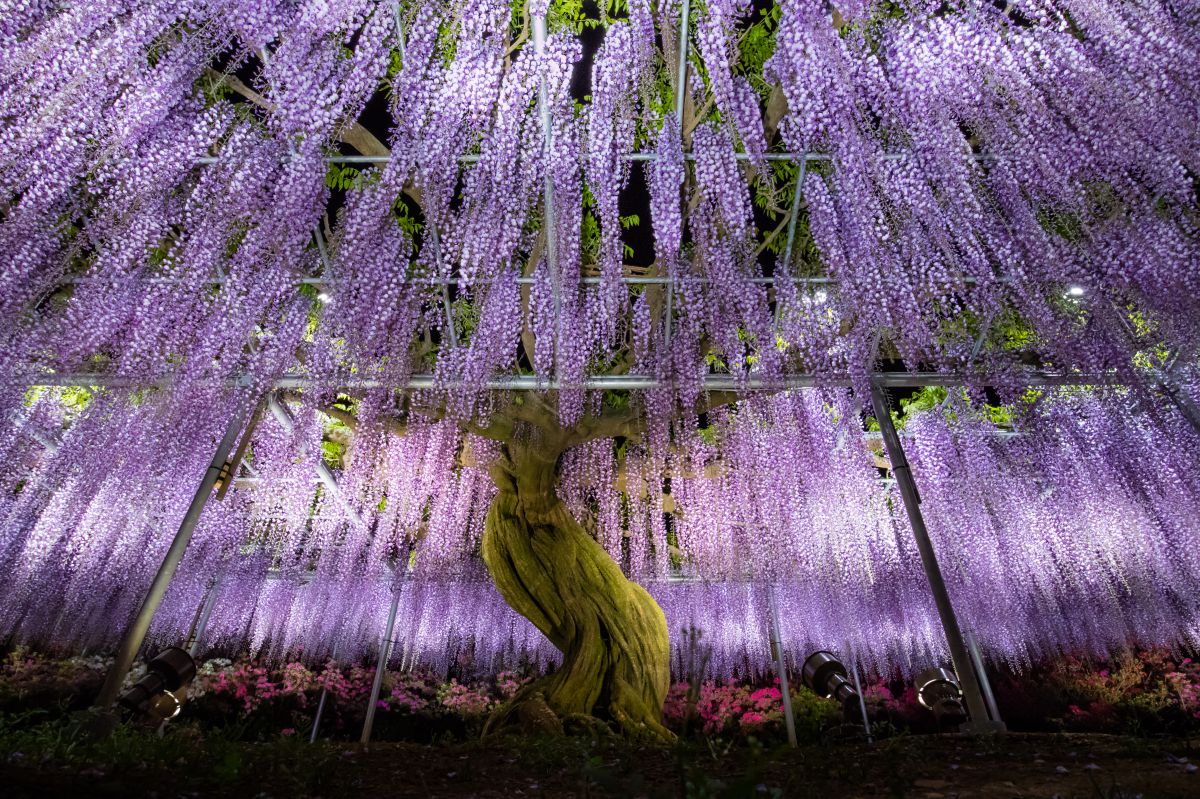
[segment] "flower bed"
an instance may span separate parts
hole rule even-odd
[[[1107,732],[1141,734],[1187,734],[1200,730],[1200,662],[1154,650],[1099,663],[1069,656],[1027,670],[991,675],[1001,711],[1010,729],[1030,731]],[[355,738],[362,726],[375,669],[329,662],[313,670],[296,661],[274,668],[253,660],[212,659],[202,663],[188,693],[185,718],[204,726],[223,728],[252,739],[308,735],[323,691],[322,736]],[[448,741],[477,737],[489,713],[512,696],[532,677],[508,671],[480,680],[440,679],[428,672],[387,671],[384,676],[373,728],[378,740]],[[782,696],[778,685],[706,681],[671,685],[664,709],[664,723],[683,737],[778,740],[784,735]],[[27,711],[64,713],[86,707],[98,689],[110,661],[101,657],[56,658],[17,648],[0,662],[0,713],[11,715]],[[938,729],[931,713],[920,707],[910,684],[875,679],[864,685],[865,701],[880,733],[904,729],[923,733]],[[793,684],[791,694],[797,733],[802,741],[816,741],[842,722],[840,706]]]
[[[668,726],[681,735],[700,734],[708,736],[775,738],[784,735],[784,718],[782,696],[778,683],[762,687],[736,683],[719,683],[707,681],[696,686],[682,681],[671,686],[664,708],[664,720]],[[798,736],[803,740],[819,738],[826,729],[841,722],[841,712],[836,703],[818,697],[806,688],[793,686],[790,692]]]
[[[1018,674],[1010,674],[995,683],[997,698],[1011,725],[1030,730],[1060,730],[1072,732],[1115,732],[1133,734],[1185,734],[1200,730],[1200,664],[1187,657],[1177,657],[1163,651],[1149,651],[1101,662],[1077,657],[1065,657]]]

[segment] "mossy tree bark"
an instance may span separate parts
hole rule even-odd
[[[522,434],[506,438],[503,456],[489,467],[499,491],[488,513],[482,544],[483,559],[506,603],[537,626],[564,655],[561,668],[527,686],[490,718],[486,733],[516,725],[552,732],[576,724],[587,726],[602,722],[633,738],[669,739],[674,736],[662,725],[661,715],[669,681],[669,638],[664,614],[648,592],[627,578],[606,551],[582,527],[557,496],[554,482],[560,453],[579,439],[578,431],[553,432],[525,427]]]
[[[602,546],[585,531],[555,493],[559,458],[566,450],[597,438],[639,438],[640,416],[635,408],[605,408],[565,428],[558,419],[551,391],[545,397],[531,393],[497,410],[486,426],[460,421],[465,430],[501,443],[502,454],[487,465],[499,490],[486,518],[481,555],[506,603],[537,626],[564,655],[561,668],[527,686],[489,718],[485,734],[514,725],[560,733],[575,723],[589,729],[608,724],[629,737],[668,740],[675,736],[662,725],[661,716],[669,682],[669,636],[664,614],[650,595],[626,577]],[[708,392],[695,403],[696,415],[739,398],[731,392]],[[333,405],[321,409],[353,429],[358,422],[352,414]],[[386,422],[399,436],[407,432],[405,422],[393,418]]]

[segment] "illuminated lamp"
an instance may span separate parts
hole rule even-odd
[[[816,651],[807,658],[802,668],[802,678],[805,685],[816,694],[824,698],[833,698],[840,703],[847,718],[856,710],[859,697],[848,677],[848,671],[832,652],[824,651]]]
[[[185,650],[172,646],[160,652],[147,663],[147,673],[119,697],[118,704],[136,718],[156,722],[166,721],[178,714],[181,708],[181,701],[175,694],[196,675],[195,661]]]
[[[924,707],[932,711],[940,724],[958,724],[966,721],[968,716],[963,701],[963,694],[957,675],[949,669],[938,667],[933,667],[920,672],[915,680],[918,701]]]

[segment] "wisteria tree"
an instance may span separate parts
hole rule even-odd
[[[804,385],[852,387],[856,398],[834,412],[856,426],[872,371],[883,357],[920,371],[959,374],[965,384],[1019,386],[1027,371],[1097,375],[1186,397],[1200,321],[1195,177],[1200,149],[1200,9],[1193,2],[844,0],[608,2],[469,0],[225,0],[84,4],[0,1],[0,240],[10,257],[0,277],[0,413],[15,415],[27,384],[65,379],[89,385],[169,386],[177,395],[248,376],[256,396],[286,383],[293,400],[353,428],[359,450],[431,425],[455,424],[458,463],[472,457],[494,483],[479,550],[502,597],[563,653],[561,668],[528,686],[491,721],[553,728],[598,718],[631,735],[669,736],[659,719],[669,677],[668,629],[660,607],[632,577],[652,563],[680,565],[677,541],[664,518],[674,456],[705,429],[748,438],[767,395]],[[618,461],[616,526],[649,525],[648,545],[606,542],[562,498],[580,458]],[[430,537],[419,520],[377,551],[395,563]]]

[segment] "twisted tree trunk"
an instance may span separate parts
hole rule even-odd
[[[545,733],[574,725],[592,726],[601,721],[634,738],[670,739],[674,736],[662,725],[661,715],[669,681],[669,642],[665,616],[646,590],[628,580],[602,546],[589,536],[555,494],[556,465],[564,445],[541,435],[537,442],[506,442],[505,456],[491,466],[491,474],[500,490],[488,513],[482,544],[483,559],[502,596],[512,608],[533,622],[564,655],[561,668],[525,687],[489,719],[485,734],[514,724]]]

